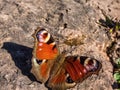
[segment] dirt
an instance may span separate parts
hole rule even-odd
[[[106,33],[105,28],[101,26],[97,23],[100,19],[104,19],[103,11],[108,15],[114,18],[118,18],[120,21],[120,0],[0,0],[0,90],[49,90],[44,85],[36,81],[35,77],[30,73],[31,67],[31,61],[32,53],[34,42],[32,35],[35,29],[39,26],[47,29],[53,36],[58,44],[59,48],[61,52],[65,50],[68,52],[68,55],[73,55],[86,56],[93,57],[98,60],[102,63],[102,67],[98,75],[93,75],[85,80],[81,83],[79,83],[74,87],[69,90],[111,90],[116,89],[115,82],[113,75],[113,66],[110,59],[112,58],[109,55],[115,56],[119,51],[114,54],[107,54],[108,48],[111,44],[111,40]],[[117,42],[119,46],[119,41],[117,38]],[[70,40],[72,41],[66,43],[65,41],[69,41]]]

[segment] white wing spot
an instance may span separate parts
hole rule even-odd
[[[41,49],[40,47],[39,51],[43,50]]]
[[[39,43],[39,46],[42,46],[43,44],[44,43]]]

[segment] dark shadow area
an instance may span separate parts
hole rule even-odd
[[[114,21],[112,17],[108,16],[103,12],[103,16],[104,14],[105,19],[99,19],[99,24],[104,27],[111,29],[111,28],[115,29],[117,27],[115,26],[120,26],[120,24],[119,20],[115,19]]]
[[[9,53],[11,54],[12,58],[12,59],[15,63],[15,64],[22,72],[22,74],[28,76],[29,79],[33,81],[37,81],[36,80],[32,73],[30,73],[31,68],[32,66],[31,65],[32,51],[34,49],[25,46],[10,42],[5,42],[2,48],[2,49],[6,49],[8,52]]]
[[[112,89],[116,89],[120,88],[120,83],[114,82],[112,86],[114,88]]]
[[[103,14],[105,18],[106,19],[101,19],[99,20],[99,24],[104,27],[105,27],[105,30],[108,37],[111,41],[111,42],[107,48],[106,49],[107,56],[108,56],[113,66],[113,75],[117,72],[119,72],[120,74],[119,69],[118,65],[119,65],[116,60],[120,57],[120,54],[118,53],[120,49],[119,50],[118,44],[119,46],[118,42],[120,37],[119,31],[120,33],[120,19],[119,21],[116,17],[115,19],[105,14],[105,12],[103,12]],[[113,86],[112,84],[113,89],[117,89],[120,88],[120,83],[114,82]]]

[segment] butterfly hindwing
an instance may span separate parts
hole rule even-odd
[[[33,53],[32,64],[32,69],[31,71],[34,75],[38,81],[42,82],[46,82],[48,80],[51,69],[51,68],[53,65],[56,57],[58,56],[59,52],[57,47],[56,46],[56,42],[55,44],[54,40],[50,34],[51,33],[49,33],[44,29],[39,27],[38,29],[37,27],[37,29],[33,35],[35,41],[33,42],[35,42],[34,47]]]

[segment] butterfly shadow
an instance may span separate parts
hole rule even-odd
[[[32,65],[31,65],[32,51],[33,49],[32,48],[21,45],[11,42],[5,42],[3,45],[2,49],[6,49],[8,52],[9,53],[11,54],[12,59],[17,67],[21,70],[23,75],[25,75],[32,81],[36,81],[36,80],[32,73],[30,73],[30,72]]]

